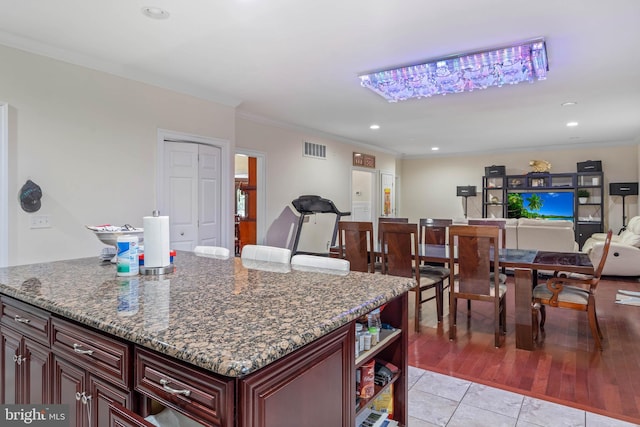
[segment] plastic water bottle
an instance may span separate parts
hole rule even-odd
[[[378,308],[371,311],[368,315],[368,330],[370,334],[374,335],[374,339],[375,343],[379,342],[380,338],[380,332],[382,328],[382,325],[380,313],[380,309]]]
[[[381,317],[379,308],[377,308],[373,310],[368,314],[368,326],[369,328],[374,327],[378,328],[379,331],[382,327]]]

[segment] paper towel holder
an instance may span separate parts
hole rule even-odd
[[[142,275],[163,275],[172,273],[175,271],[175,267],[173,263],[171,263],[167,266],[155,267],[146,267],[142,264],[139,268],[139,273]],[[159,210],[152,210],[152,217],[159,217],[160,215]]]
[[[163,275],[172,273],[175,271],[175,267],[172,263],[168,266],[164,267],[148,267],[140,266],[139,269],[139,273],[142,275]]]

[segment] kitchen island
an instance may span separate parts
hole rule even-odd
[[[415,285],[411,279],[355,272],[342,275],[316,271],[299,271],[258,263],[247,268],[240,259],[219,260],[179,251],[175,259],[176,272],[161,276],[116,277],[114,265],[91,258],[11,267],[0,269],[2,358],[6,362],[30,355],[39,356],[15,366],[4,365],[2,403],[69,403],[76,407],[73,426],[103,425],[113,407],[143,416],[151,413],[154,401],[177,410],[206,425],[251,426],[354,425],[356,409],[355,394],[355,320],[384,304],[383,320],[402,332],[385,347],[380,347],[376,356],[398,365],[401,372],[394,382],[396,413],[402,423],[406,422],[406,353],[407,291]],[[102,402],[91,411],[92,400]]]

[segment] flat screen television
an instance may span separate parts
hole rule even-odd
[[[537,218],[553,220],[574,220],[574,193],[570,191],[566,192],[514,192],[508,194],[508,218]]]

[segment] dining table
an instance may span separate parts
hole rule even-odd
[[[533,289],[538,283],[539,273],[552,274],[559,272],[578,273],[590,275],[594,274],[594,266],[586,253],[578,252],[561,252],[506,248],[500,248],[499,253],[499,261],[500,267],[514,269],[515,295],[515,315],[516,349],[531,350],[535,349],[534,334],[534,327],[537,321],[533,315]],[[450,263],[449,245],[442,245],[420,244],[418,249],[420,260],[426,262]]]

